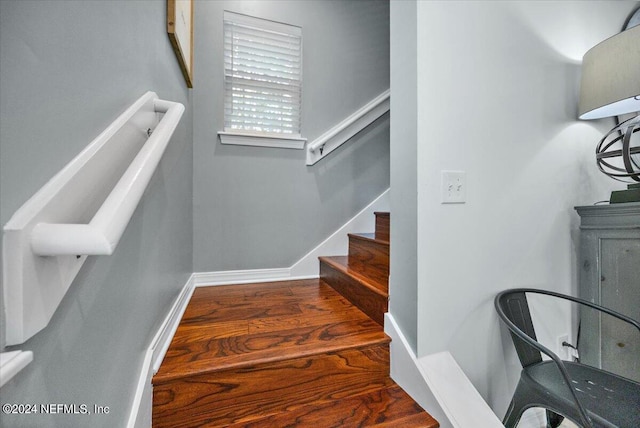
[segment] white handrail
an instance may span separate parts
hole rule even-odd
[[[386,90],[345,119],[330,129],[312,142],[307,145],[307,165],[312,165],[345,142],[388,111],[390,107],[390,90]]]
[[[33,351],[17,351],[13,351],[0,353],[0,387],[3,386],[33,360]]]
[[[155,99],[154,104],[155,113],[164,113],[164,116],[102,205],[88,224],[63,224],[39,223],[33,229],[31,237],[31,248],[34,253],[43,256],[76,255],[111,255],[116,247],[140,200],[184,111],[184,106],[179,103]]]
[[[184,106],[179,103],[161,100],[154,92],[147,92],[121,114],[83,150],[17,210],[3,228],[2,247],[2,271],[6,334],[5,341],[8,346],[22,343],[47,326],[63,297],[89,255],[109,255],[113,253],[136,209],[156,169],[184,111]]]

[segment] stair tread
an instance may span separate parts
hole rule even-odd
[[[245,423],[229,425],[229,428],[301,427],[324,427],[328,428],[350,426],[365,426],[378,427],[405,426],[434,428],[438,426],[437,422],[406,394],[396,383],[374,391],[327,402],[320,405],[312,404]]]
[[[269,333],[253,334],[218,339],[204,340],[172,348],[165,358],[167,362],[154,377],[154,385],[175,379],[234,368],[255,366],[255,365],[333,352],[340,350],[384,344],[389,342],[388,337],[379,330],[380,326],[371,319],[361,321],[350,321],[313,327],[300,328]]]
[[[370,289],[375,293],[387,298],[388,298],[388,278],[382,278],[373,276],[369,276],[363,272],[364,269],[361,264],[350,261],[349,256],[332,256],[328,257],[319,257],[320,261],[325,263],[351,277],[361,284],[365,287]]]
[[[237,323],[244,326],[247,321],[254,324],[262,320],[277,317],[285,317],[315,314],[325,314],[353,310],[349,303],[331,289],[324,286],[319,286],[316,279],[309,280],[290,281],[256,284],[226,285],[210,287],[200,287],[196,289],[186,309],[179,327],[204,325],[212,327],[212,323],[218,323],[222,322]],[[266,306],[263,302],[270,302]]]
[[[329,286],[316,280],[294,282],[287,288],[278,286],[266,288],[258,296],[233,295],[234,290],[226,286],[197,288],[173,339],[160,369],[153,379],[155,385],[182,377],[292,358],[384,343],[389,341],[380,326]],[[275,307],[287,308],[285,311],[264,311],[264,295],[268,295]],[[202,300],[211,300],[212,307],[206,310]]]
[[[343,350],[333,353],[291,359],[245,368],[240,368],[205,374],[154,386],[154,428],[169,427],[174,428],[198,426],[216,427],[248,422],[283,412],[291,411],[310,404],[322,406],[329,402],[376,391],[394,384],[389,375],[389,345],[380,345],[372,348]]]

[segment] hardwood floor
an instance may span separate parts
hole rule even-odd
[[[153,378],[153,424],[154,428],[173,427],[365,427],[437,427],[438,423],[405,393],[389,376],[389,339],[382,329],[382,317],[386,309],[388,282],[388,241],[379,238],[377,234],[355,236],[350,255],[339,258],[347,267],[345,277],[356,276],[355,293],[349,283],[337,284],[333,275],[325,277],[332,285],[320,279],[196,288],[158,373]],[[369,304],[367,293],[377,296],[380,302]]]
[[[389,340],[380,326],[324,282],[315,280],[197,288],[159,371],[153,379],[154,389],[153,427],[277,427],[386,426],[434,427],[438,424],[389,378]]]
[[[325,284],[316,280],[196,288],[160,369],[154,378],[154,383],[161,383],[188,374],[199,374],[233,368],[257,361],[262,363],[302,357],[309,355],[354,347],[389,343],[387,337],[377,324]]]

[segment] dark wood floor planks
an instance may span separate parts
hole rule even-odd
[[[153,424],[155,428],[243,426],[268,427],[293,426],[303,427],[358,426],[381,426],[395,420],[412,420],[412,426],[436,427],[436,423],[389,378],[389,340],[379,325],[324,282],[312,280],[199,288],[195,291],[159,371],[154,378]]]
[[[349,234],[349,256],[320,257],[320,279],[198,288],[194,293],[158,373],[153,377],[153,428],[228,427],[309,427],[318,428],[341,427],[437,427],[438,423],[405,393],[389,376],[389,338],[382,332],[383,316],[387,309],[389,265],[389,213],[376,213],[376,234]]]

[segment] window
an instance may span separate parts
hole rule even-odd
[[[224,66],[225,70],[224,131],[220,133],[221,141],[225,144],[236,144],[299,148],[303,148],[305,140],[300,137],[301,120],[302,60],[302,35],[300,27],[293,26],[224,11]]]

